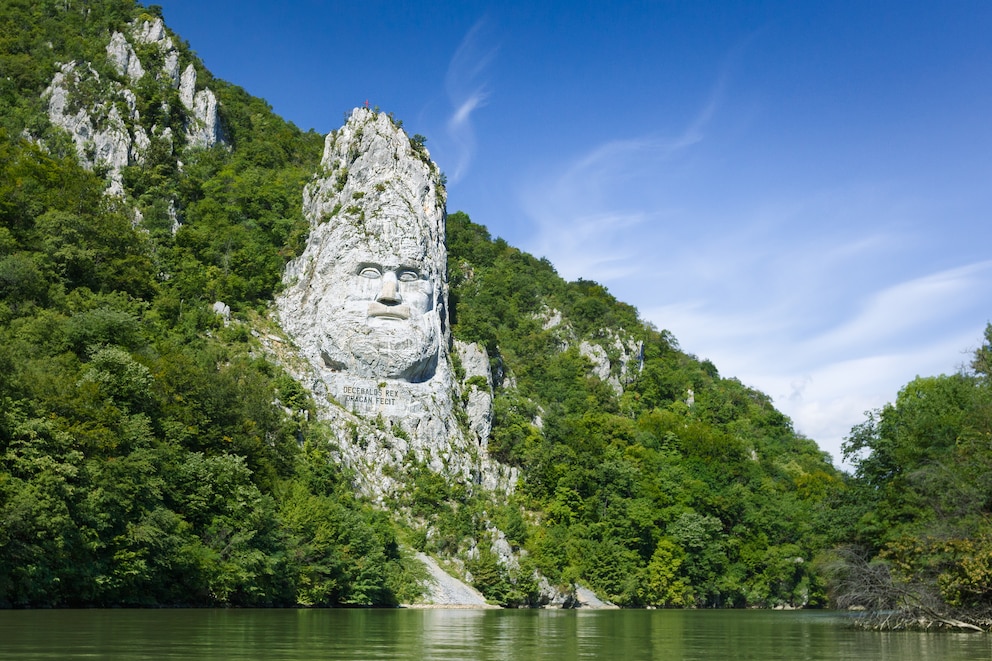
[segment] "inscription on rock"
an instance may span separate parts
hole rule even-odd
[[[343,129],[328,136],[322,162],[326,170],[306,187],[303,208],[312,228],[304,252],[287,266],[287,287],[277,300],[281,323],[319,373],[329,395],[347,411],[401,421],[417,432],[448,438],[455,425],[451,409],[454,384],[448,353],[446,263],[444,197],[437,168],[414,153],[409,138],[385,115],[358,108]]]
[[[391,406],[397,405],[401,393],[397,390],[384,387],[376,387],[344,386],[342,389],[343,402],[348,408],[352,405],[368,405]]]
[[[320,173],[305,187],[304,213],[311,225],[305,250],[287,265],[284,290],[276,299],[279,321],[313,371],[306,379],[322,404],[319,414],[337,431],[335,442],[343,462],[355,468],[358,487],[367,493],[382,494],[396,487],[392,476],[408,461],[409,452],[436,472],[480,482],[485,488],[511,490],[516,477],[490,460],[475,434],[466,434],[456,414],[462,400],[449,355],[451,340],[448,320],[445,231],[445,194],[439,171],[421,144],[412,141],[388,115],[357,108],[343,127],[327,136]],[[378,425],[380,415],[389,426]]]

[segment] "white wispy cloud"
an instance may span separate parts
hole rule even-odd
[[[849,435],[852,427],[865,420],[865,412],[880,407],[894,400],[900,388],[916,377],[952,373],[965,362],[963,350],[980,338],[981,326],[977,322],[972,329],[963,332],[947,328],[933,335],[921,336],[915,344],[890,352],[881,351],[845,360],[840,351],[828,360],[811,363],[807,372],[787,383],[791,375],[785,372],[753,374],[748,377],[751,384],[772,395],[777,407],[792,418],[797,430],[816,440],[821,448],[830,453],[836,463],[842,464],[842,443]],[[855,348],[854,354],[862,354],[861,348]]]
[[[650,134],[626,139],[609,140],[588,150],[550,175],[531,182],[521,195],[525,212],[534,222],[536,231],[526,245],[531,251],[549,258],[566,278],[586,277],[606,282],[633,275],[639,269],[637,256],[646,248],[645,239],[660,240],[666,220],[679,218],[678,210],[668,207],[662,190],[668,174],[679,167],[680,158],[705,139],[706,128],[716,115],[723,101],[727,75],[726,65],[697,111],[675,135]],[[651,201],[646,205],[644,191],[653,191]]]
[[[925,275],[873,292],[868,292],[858,313],[841,325],[805,343],[807,349],[830,353],[840,350],[850,351],[857,347],[867,350],[905,340],[906,336],[918,336],[921,328],[954,314],[957,310],[975,300],[975,294],[988,285],[992,271],[992,261],[983,261]]]
[[[992,261],[955,260],[940,237],[949,201],[925,197],[911,181],[898,179],[898,170],[854,173],[824,169],[821,176],[792,177],[787,165],[765,164],[760,191],[739,186],[729,194],[714,183],[709,192],[699,182],[728,175],[717,139],[724,136],[729,74],[719,76],[693,116],[677,131],[604,141],[526,184],[520,199],[535,229],[525,248],[552,261],[565,278],[590,278],[606,283],[617,297],[637,305],[643,318],[673,332],[685,350],[713,361],[723,375],[736,377],[770,395],[795,426],[841,462],[841,443],[867,411],[894,399],[900,387],[916,376],[951,372],[968,359],[964,351],[977,345],[992,304]]]
[[[837,462],[841,462],[841,444],[854,425],[864,420],[864,412],[894,400],[898,389],[917,376],[952,372],[967,361],[966,351],[977,346],[987,314],[987,292],[992,290],[992,262],[984,261],[926,274],[880,288],[875,281],[835,282],[854,303],[846,314],[826,318],[810,329],[802,322],[803,305],[796,296],[756,296],[750,309],[741,310],[709,292],[693,291],[696,302],[679,302],[641,310],[644,317],[673,332],[687,350],[714,361],[723,374],[732,375],[772,396],[777,407],[793,419],[796,429],[817,441]],[[834,269],[825,267],[808,295],[834,284],[828,281]],[[828,247],[826,253],[844,253],[844,245]],[[760,290],[769,291],[758,282],[750,285]]]
[[[526,243],[531,252],[549,257],[566,278],[583,277],[606,281],[630,274],[633,262],[631,252],[637,246],[643,225],[656,228],[667,212],[658,206],[647,208],[636,197],[625,193],[632,188],[646,187],[673,154],[689,145],[679,139],[666,141],[652,137],[639,140],[614,141],[603,145],[584,155],[552,179],[535,181],[523,194],[523,203],[528,216],[533,219],[536,232]]]
[[[453,110],[447,122],[447,136],[455,147],[456,157],[454,167],[449,176],[453,183],[465,176],[474,154],[476,141],[472,120],[473,113],[486,105],[490,95],[487,73],[489,67],[497,52],[496,48],[489,45],[487,35],[487,22],[483,18],[468,31],[450,61],[446,77],[446,91]]]
[[[685,350],[713,360],[723,375],[734,376],[770,395],[799,431],[816,440],[839,464],[842,460],[841,445],[852,426],[864,420],[864,412],[893,400],[899,388],[917,375],[951,372],[967,359],[961,352],[974,345],[989,314],[987,307],[992,286],[992,260],[936,269],[927,265],[927,225],[906,221],[905,195],[898,188],[855,182],[849,186],[807,191],[803,197],[783,196],[776,190],[761,191],[732,220],[706,217],[707,211],[673,191],[659,197],[634,199],[603,181],[626,181],[623,170],[654,164],[653,176],[665,176],[679,155],[650,140],[611,142],[582,159],[531,202],[540,224],[540,248],[567,278],[584,277],[605,281],[616,295],[639,306],[643,318],[673,332]],[[669,162],[634,157],[645,152],[675,154]],[[613,159],[627,160],[625,165],[610,166]]]

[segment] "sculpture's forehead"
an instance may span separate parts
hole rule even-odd
[[[443,275],[446,265],[445,250],[442,237],[434,236],[416,224],[404,225],[392,223],[384,223],[381,218],[369,218],[367,222],[356,222],[352,219],[344,219],[332,224],[318,226],[317,232],[321,233],[318,261],[322,264],[321,269],[345,273],[366,264],[377,265],[387,269],[414,268],[426,275],[433,277]]]
[[[428,257],[423,249],[416,249],[411,247],[407,249],[374,249],[362,246],[354,248],[341,254],[338,264],[346,269],[351,270],[361,265],[376,265],[388,268],[395,268],[404,267],[422,270],[430,266]]]

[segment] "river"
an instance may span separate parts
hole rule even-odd
[[[82,610],[0,611],[0,659],[108,659],[291,660],[316,659],[463,660],[478,661],[521,659],[713,660],[750,659],[761,660],[954,661],[992,658],[992,636],[966,633],[866,632],[851,627],[846,614],[818,611],[667,610],[577,611],[543,610],[286,610]]]

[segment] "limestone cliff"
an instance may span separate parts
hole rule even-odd
[[[153,141],[165,142],[171,153],[176,139],[171,126],[142,116],[134,89],[144,78],[152,77],[160,87],[177,91],[180,108],[171,108],[167,100],[163,100],[153,114],[167,119],[175,111],[181,113],[182,143],[192,147],[209,147],[223,140],[215,93],[208,89],[197,89],[196,70],[191,62],[179,76],[181,54],[168,34],[161,19],[131,23],[126,34],[114,31],[106,47],[106,67],[102,76],[92,62],[67,62],[60,65],[44,95],[50,122],[68,132],[74,143],[80,162],[86,167],[106,169],[109,195],[124,196],[122,168],[142,162]],[[138,53],[141,48],[154,53],[161,66],[156,72],[145,68]]]
[[[466,411],[471,429],[480,443],[485,443],[490,435],[492,427],[493,403],[493,381],[488,356],[484,348],[475,343],[460,342],[456,340],[453,344],[465,374],[465,378],[462,385]]]
[[[486,445],[492,400],[481,396],[485,388],[459,383],[453,370],[447,306],[446,253],[444,240],[445,200],[440,174],[423,145],[410,139],[387,115],[357,108],[343,128],[327,136],[321,170],[304,192],[304,211],[312,226],[305,251],[286,268],[285,289],[276,302],[279,321],[307,363],[294,369],[298,378],[311,389],[320,406],[320,415],[334,431],[339,459],[354,470],[360,491],[380,501],[404,487],[401,476],[420,463],[430,470],[498,493],[509,493],[515,480],[514,471],[490,459]],[[463,387],[467,389],[468,415],[462,397]]]
[[[564,320],[560,310],[546,308],[537,318],[541,321],[543,329],[552,333],[557,341],[559,350],[564,351],[577,343],[579,353],[590,361],[590,373],[611,387],[618,396],[622,394],[625,386],[631,380],[638,366],[641,352],[639,343],[635,340],[623,329],[599,328],[591,338],[580,338],[568,322]]]

